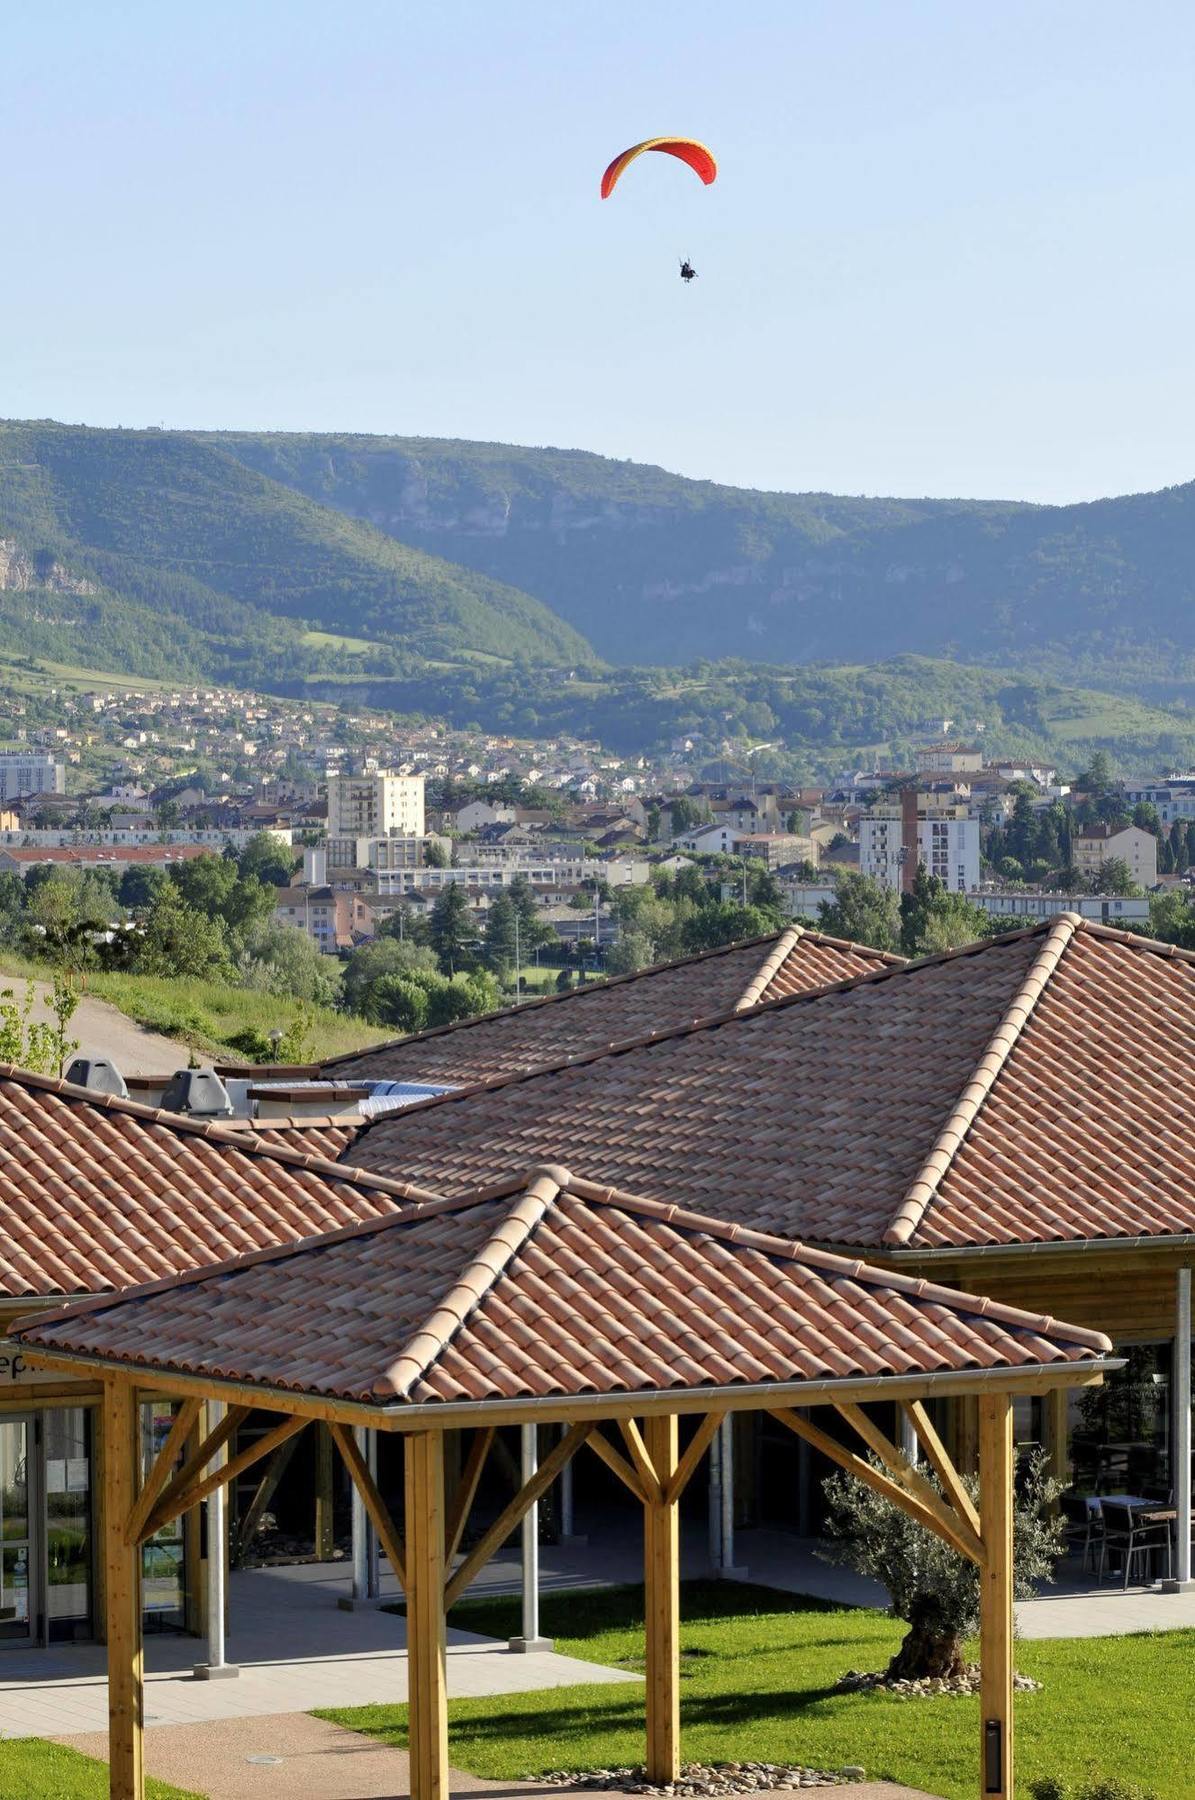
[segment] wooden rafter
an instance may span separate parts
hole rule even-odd
[[[235,1543],[232,1557],[233,1567],[239,1565],[276,1490],[297,1448],[300,1434],[296,1434],[281,1445],[271,1457],[243,1517],[237,1524]]]
[[[174,1518],[191,1509],[217,1488],[229,1483],[288,1439],[303,1429],[309,1421],[303,1418],[288,1417],[225,1464],[184,1490],[178,1490],[172,1485],[144,1526],[143,1541],[151,1537]],[[218,1434],[213,1431],[208,1442]]]
[[[333,1423],[328,1427],[332,1439],[341,1454],[371,1522],[401,1588],[405,1591],[407,1586],[405,1549],[399,1532],[374,1480],[367,1463],[349,1426]]]
[[[796,1435],[809,1443],[837,1465],[898,1507],[964,1554],[952,1533],[947,1533],[936,1515],[925,1508],[917,1498],[888,1474],[882,1471],[798,1414],[781,1409],[768,1409],[771,1415]]]
[[[653,1463],[637,1424],[633,1419],[619,1420],[619,1427],[645,1495],[652,1500],[659,1500],[663,1498],[661,1479]]]
[[[173,1501],[174,1497],[188,1489],[201,1474],[217,1451],[232,1439],[249,1413],[249,1407],[230,1406],[224,1416],[199,1444],[164,1488],[155,1510],[159,1511]],[[177,1516],[173,1512],[168,1517]]]
[[[917,1437],[931,1465],[937,1474],[947,1498],[956,1512],[967,1522],[977,1539],[982,1540],[980,1515],[941,1439],[934,1427],[922,1402],[903,1403],[902,1409],[911,1422]]]
[[[650,1496],[633,1465],[617,1451],[599,1429],[593,1428],[590,1432],[588,1439],[589,1446],[618,1477],[641,1504],[647,1504]]]
[[[171,1476],[174,1464],[180,1454],[198,1418],[203,1403],[197,1399],[183,1401],[173,1420],[168,1435],[146,1476],[140,1492],[131,1509],[125,1528],[125,1542],[130,1546],[138,1544],[142,1538],[145,1522]]]
[[[890,1472],[894,1480],[939,1522],[939,1532],[963,1555],[978,1565],[983,1561],[983,1546],[978,1533],[949,1505],[921,1472],[860,1407],[847,1404],[834,1409],[854,1429]]]
[[[450,1565],[457,1552],[479,1482],[483,1467],[495,1437],[494,1427],[485,1427],[475,1433],[446,1524],[445,1561]]]
[[[669,1505],[680,1498],[726,1416],[724,1411],[710,1412],[700,1422],[665,1489],[664,1498]]]
[[[498,1548],[502,1545],[530,1507],[542,1496],[593,1429],[589,1421],[571,1425],[565,1436],[545,1457],[534,1477],[523,1486],[492,1526],[486,1532],[445,1584],[445,1608],[450,1608]]]

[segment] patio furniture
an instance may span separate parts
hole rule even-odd
[[[1135,1559],[1144,1558],[1146,1567],[1144,1579],[1148,1579],[1154,1554],[1165,1549],[1168,1575],[1172,1573],[1172,1544],[1170,1527],[1175,1516],[1173,1511],[1154,1510],[1155,1503],[1138,1498],[1135,1505],[1132,1497],[1106,1497],[1099,1500],[1104,1528],[1098,1574],[1102,1580],[1106,1558],[1110,1555],[1123,1558],[1123,1587],[1127,1588]]]
[[[1102,1546],[1104,1534],[1103,1518],[1098,1506],[1091,1503],[1094,1497],[1082,1496],[1072,1493],[1063,1493],[1059,1498],[1059,1505],[1065,1524],[1064,1536],[1068,1552],[1080,1554],[1082,1569],[1096,1571],[1097,1549]]]

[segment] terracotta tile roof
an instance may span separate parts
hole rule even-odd
[[[293,1150],[336,1162],[352,1144],[363,1127],[361,1119],[337,1117],[318,1118],[297,1115],[283,1118],[227,1121],[229,1129],[247,1131],[259,1145]]]
[[[349,1162],[455,1194],[518,1171],[530,1158],[582,1160],[591,1178],[784,1236],[847,1243],[879,1243],[1002,1016],[1022,986],[1039,947],[1031,935],[905,969],[896,966],[825,991],[773,1001],[741,1014],[732,1011],[658,1037],[413,1105],[366,1128],[346,1155]]]
[[[322,1068],[339,1078],[401,1079],[469,1083],[517,1073],[633,1037],[645,1036],[712,1013],[751,1006],[761,1000],[803,991],[898,963],[901,959],[793,925],[776,934],[528,1002],[512,1008],[330,1059]]]
[[[27,1348],[76,1354],[163,1373],[184,1373],[375,1404],[430,1405],[979,1372],[1096,1361],[1112,1349],[1107,1337],[928,1283],[598,1187],[550,1166],[500,1191],[416,1209],[285,1250],[266,1251],[117,1298],[83,1302],[13,1332]]]
[[[1067,916],[1037,928],[738,1015],[732,1014],[567,1065],[429,1101],[371,1126],[347,1154],[353,1163],[458,1192],[531,1156],[570,1155],[603,1180],[764,1229],[816,1241],[907,1250],[1195,1233],[1195,954]]]
[[[404,1183],[372,1180],[305,1147],[277,1148],[259,1143],[251,1133],[197,1122],[0,1064],[0,1294],[16,1297],[85,1292],[129,1286],[262,1246],[283,1243],[391,1212],[404,1200],[421,1194]]]

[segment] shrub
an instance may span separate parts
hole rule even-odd
[[[1076,1800],[1159,1800],[1155,1791],[1146,1789],[1134,1781],[1128,1781],[1116,1776],[1093,1779],[1084,1783],[1077,1791]]]
[[[891,1595],[891,1611],[911,1627],[887,1670],[891,1679],[957,1676],[965,1669],[963,1642],[977,1628],[979,1611],[979,1572],[976,1566],[894,1504],[850,1476],[839,1473],[822,1484],[829,1503],[827,1560],[841,1562],[882,1583]],[[1039,1452],[1026,1462],[1018,1487],[1014,1515],[1015,1588],[1018,1597],[1029,1597],[1038,1581],[1049,1576],[1061,1550],[1062,1524],[1047,1514],[1060,1489],[1046,1474],[1044,1454]],[[978,1482],[972,1477],[962,1478],[973,1499],[978,1500]]]
[[[1031,1800],[1067,1800],[1067,1791],[1064,1783],[1057,1776],[1042,1776],[1030,1781]]]

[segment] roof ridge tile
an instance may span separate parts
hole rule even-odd
[[[802,927],[797,923],[781,932],[771,950],[750,980],[736,1004],[735,1011],[744,1011],[755,1005],[763,996],[774,977],[802,936]]]
[[[1043,942],[1011,1003],[1006,1009],[983,1054],[917,1174],[907,1190],[882,1240],[885,1245],[906,1246],[919,1226],[945,1174],[1021,1036],[1039,1000],[1082,921],[1076,913],[1064,912],[1051,920]]]

